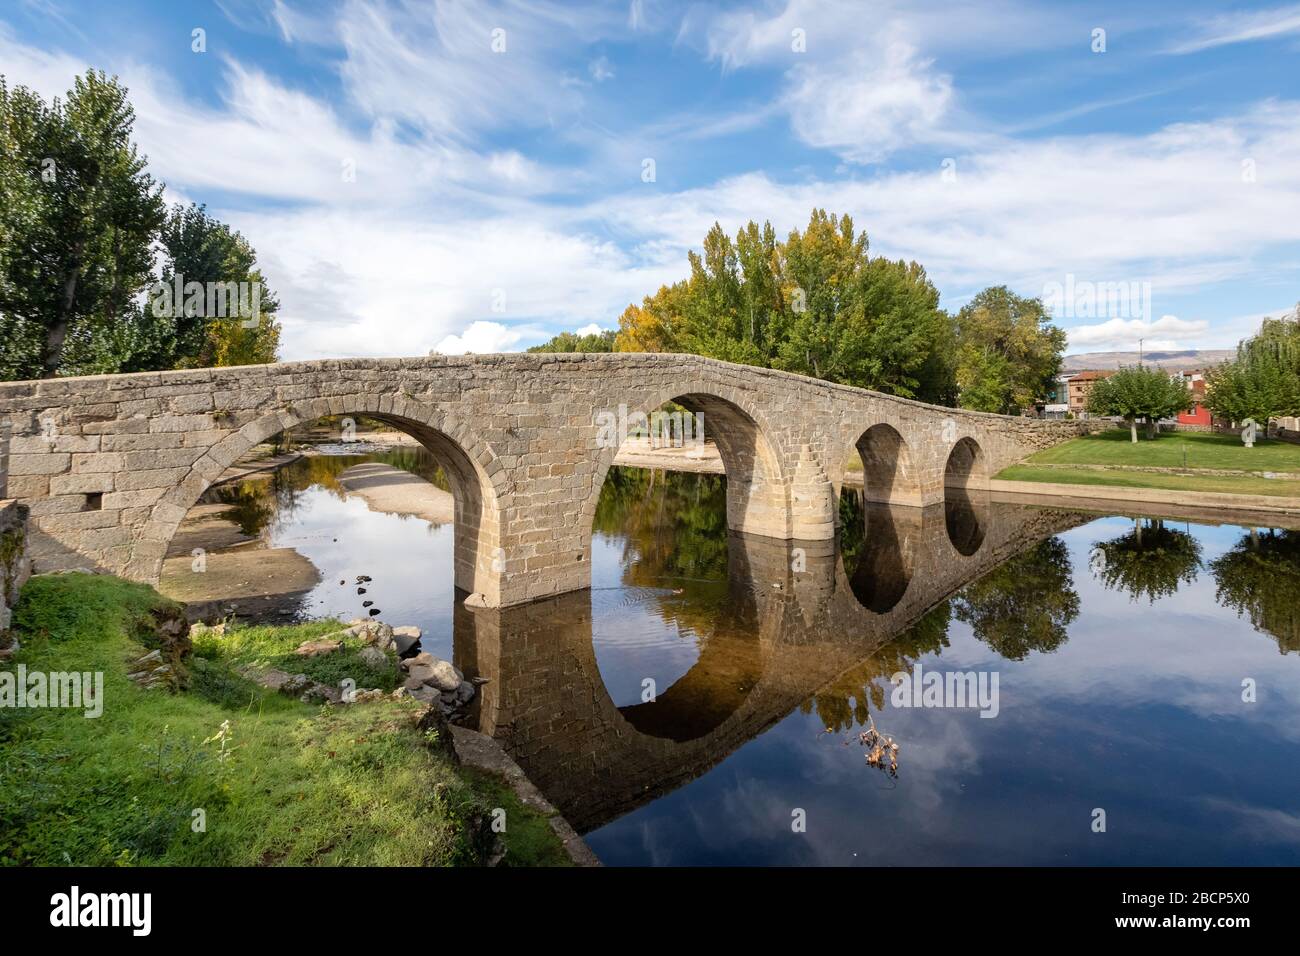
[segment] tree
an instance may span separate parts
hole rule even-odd
[[[9,166],[18,179],[6,189],[18,195],[18,207],[0,212],[7,241],[7,300],[0,304],[6,340],[11,332],[17,339],[3,363],[18,374],[51,376],[66,365],[64,348],[94,356],[95,340],[114,333],[151,277],[153,261],[150,242],[162,219],[161,187],[144,171],[146,163],[131,141],[134,113],[124,88],[101,72],[91,71],[76,79],[65,103],[57,99],[49,106],[27,89],[0,89],[0,126],[6,127],[5,140],[15,150]]]
[[[598,332],[584,335],[568,332],[562,332],[543,344],[531,347],[527,351],[531,353],[606,353],[614,351],[614,344],[617,333],[612,330],[603,330]]]
[[[1137,419],[1144,418],[1149,424],[1150,437],[1155,437],[1157,424],[1160,419],[1172,416],[1189,406],[1191,399],[1186,383],[1181,378],[1172,378],[1162,371],[1142,366],[1135,366],[1122,369],[1113,375],[1097,381],[1089,392],[1087,408],[1089,412],[1096,415],[1121,417],[1130,425],[1132,442],[1138,442]]]
[[[170,290],[179,275],[186,285],[195,281],[203,286],[237,284],[249,290],[249,302],[255,287],[258,295],[256,317],[241,316],[232,297],[227,297],[225,315],[210,315],[206,309],[171,308],[172,315],[155,315],[167,323],[171,334],[160,343],[164,351],[151,359],[153,366],[183,368],[267,363],[276,361],[280,328],[273,318],[279,307],[278,299],[267,287],[257,263],[256,251],[241,234],[208,215],[203,205],[177,206],[171,208],[159,234],[164,252],[161,283]],[[148,307],[156,312],[156,298]]]
[[[955,393],[950,362],[951,320],[938,306],[938,294],[919,264],[869,257],[867,235],[856,231],[851,218],[814,210],[805,231],[794,230],[780,243],[771,224],[748,223],[732,240],[716,222],[706,236],[701,251],[689,253],[690,276],[625,309],[615,347],[621,351],[684,351],[757,366],[776,368],[934,402],[952,401]]]
[[[984,289],[960,310],[956,318],[956,377],[960,407],[983,411],[1013,414],[1030,406],[1050,389],[1059,370],[1066,341],[1066,332],[1050,324],[1041,300],[1021,297],[1001,286]]]
[[[131,140],[135,116],[124,87],[101,72],[90,71],[77,79],[66,100],[48,104],[26,87],[8,88],[0,77],[0,377],[9,379],[275,361],[279,329],[273,318],[278,304],[271,292],[262,292],[258,322],[249,325],[236,319],[216,321],[205,314],[159,315],[144,299],[154,279],[157,247],[161,245],[164,281],[179,273],[198,283],[263,282],[253,249],[244,238],[196,207],[167,211],[161,198],[162,187],[145,171],[146,163]]]
[[[1206,405],[1220,418],[1235,422],[1251,419],[1265,427],[1271,418],[1300,414],[1300,306],[1291,316],[1280,319],[1264,319],[1259,333],[1239,344],[1236,358],[1208,371]]]

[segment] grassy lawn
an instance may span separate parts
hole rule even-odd
[[[1031,463],[1008,467],[997,475],[999,479],[1021,481],[1102,486],[1182,490],[1291,497],[1300,498],[1300,481],[1242,477],[1203,475],[1178,475],[1124,471],[1099,471],[1079,469],[1034,467]]]
[[[196,640],[187,691],[143,690],[127,679],[127,664],[146,652],[150,611],[167,601],[150,588],[104,575],[66,574],[33,578],[24,588],[14,618],[22,649],[1,671],[103,671],[102,716],[89,719],[81,709],[0,707],[0,865],[462,865],[480,862],[493,807],[505,808],[507,863],[562,864],[569,860],[543,817],[522,805],[498,779],[457,768],[417,725],[422,708],[410,699],[331,707],[313,706],[257,686],[236,673],[235,664],[257,661],[274,667],[299,641],[338,627],[328,622],[287,628],[251,628]],[[340,666],[358,678],[358,686],[392,686],[397,674],[364,674],[348,662],[356,648],[345,648],[334,661],[296,662],[295,672],[310,668],[324,681]],[[228,720],[226,742],[211,739]]]
[[[1093,435],[1083,436],[1039,452],[1027,460],[1026,464],[1132,465],[1154,467],[1184,468],[1184,448],[1187,468],[1226,469],[1248,471],[1275,471],[1300,473],[1300,445],[1277,441],[1257,441],[1254,448],[1246,448],[1237,436],[1211,433],[1165,433],[1154,439],[1141,438],[1137,444],[1131,442],[1128,430],[1115,429]]]

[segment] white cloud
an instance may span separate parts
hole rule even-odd
[[[1168,52],[1178,54],[1193,53],[1220,46],[1263,40],[1300,33],[1300,5],[1290,5],[1261,11],[1236,11],[1211,18],[1201,23],[1196,36],[1171,48]]]
[[[575,330],[575,334],[579,336],[597,335],[601,334],[604,330],[599,324],[592,323]]]
[[[521,332],[496,322],[486,321],[475,321],[459,335],[448,335],[435,346],[435,351],[448,355],[457,355],[467,353],[495,353],[508,351],[525,336]]]
[[[607,57],[602,55],[589,63],[588,70],[593,79],[598,83],[600,83],[615,77],[615,72],[610,62]]]
[[[1101,323],[1078,326],[1067,329],[1070,350],[1135,349],[1140,341],[1146,350],[1188,347],[1190,343],[1204,335],[1210,327],[1207,320],[1182,320],[1170,314],[1153,321],[1115,318]]]

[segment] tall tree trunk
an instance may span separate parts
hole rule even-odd
[[[1131,443],[1137,443],[1138,441],[1136,418],[1134,418],[1129,420],[1131,432]]]
[[[42,364],[42,377],[49,378],[56,374],[61,361],[63,347],[71,320],[81,268],[81,257],[85,244],[78,241],[73,250],[72,265],[65,280],[63,301],[58,315],[53,323],[48,326]]]

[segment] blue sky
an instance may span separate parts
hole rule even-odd
[[[1075,350],[1227,347],[1300,300],[1300,4],[977,2],[781,2],[737,4],[436,2],[432,0],[7,1],[0,11],[0,73],[53,97],[87,66],[118,74],[132,91],[139,143],[172,200],[199,201],[249,236],[282,303],[283,358],[515,350],[565,330],[614,326],[624,306],[687,274],[686,256],[716,219],[732,234],[749,219],[770,219],[780,234],[804,224],[813,206],[852,215],[876,254],[922,262],[951,310],[985,286],[1004,283],[1029,296],[1075,290],[1056,310]],[[1089,310],[1085,293],[1123,288],[1131,298]]]

